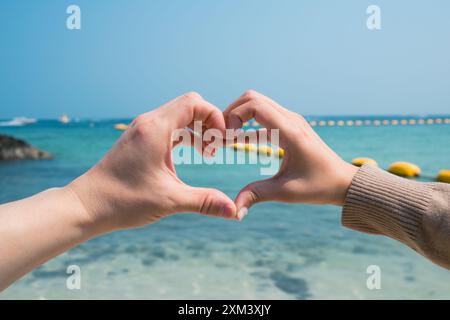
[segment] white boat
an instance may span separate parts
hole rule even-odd
[[[32,124],[37,122],[37,120],[33,118],[21,117],[16,117],[9,121],[0,122],[0,126],[21,126],[29,124]]]
[[[59,120],[62,124],[66,124],[70,122],[70,121],[69,117],[65,114],[63,114],[59,119]]]

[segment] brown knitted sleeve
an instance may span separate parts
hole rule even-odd
[[[422,183],[398,177],[377,168],[366,165],[361,167],[355,176],[347,193],[346,199],[342,212],[342,224],[348,228],[367,233],[384,235],[397,240],[407,245],[437,264],[450,270],[450,185],[438,183]]]

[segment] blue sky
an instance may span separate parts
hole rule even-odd
[[[0,119],[22,115],[43,118],[56,117],[65,112],[74,117],[131,117],[158,106],[183,92],[195,90],[222,109],[246,89],[253,88],[270,96],[288,108],[307,115],[376,114],[407,114],[450,113],[450,2],[443,0],[371,0],[314,1],[286,0],[137,0],[129,1],[107,0],[48,1],[1,0],[0,5]],[[369,31],[366,27],[366,7],[371,4],[380,5],[382,15],[382,31]],[[82,29],[70,31],[66,27],[66,7],[71,4],[79,5],[82,13]]]

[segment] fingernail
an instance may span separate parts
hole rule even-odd
[[[233,215],[233,209],[230,205],[226,204],[227,205],[222,206],[219,211],[219,216],[226,217],[231,217],[229,216]]]
[[[239,221],[243,220],[243,219],[248,213],[248,209],[247,207],[243,207],[238,211],[237,216]]]

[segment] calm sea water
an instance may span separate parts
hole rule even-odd
[[[384,298],[429,299],[450,298],[450,272],[434,265],[408,248],[390,239],[362,234],[343,228],[340,223],[340,208],[331,206],[293,205],[266,203],[254,206],[243,222],[228,221],[191,214],[173,216],[141,229],[113,233],[87,242],[52,260],[21,279],[0,295],[0,299],[37,298],[55,299],[64,298],[180,298],[184,299],[255,298],[317,299],[339,298]],[[54,121],[43,121],[24,127],[0,127],[0,133],[12,134],[54,154],[54,160],[11,162],[0,163],[0,203],[16,200],[55,186],[62,186],[81,174],[99,160],[121,134],[112,128],[115,122],[127,122],[123,119],[111,121],[84,121],[62,125]],[[405,160],[418,164],[426,176],[435,176],[440,169],[450,168],[450,125],[415,125],[417,126],[321,127],[315,128],[323,139],[346,160],[359,156],[373,157],[384,169],[393,161]],[[234,198],[241,187],[253,180],[261,178],[258,165],[182,165],[177,168],[180,177],[188,183],[198,186],[216,187]],[[81,266],[82,289],[73,291],[66,289],[66,268],[73,264]],[[381,290],[368,290],[366,284],[368,265],[378,265],[381,269]]]

